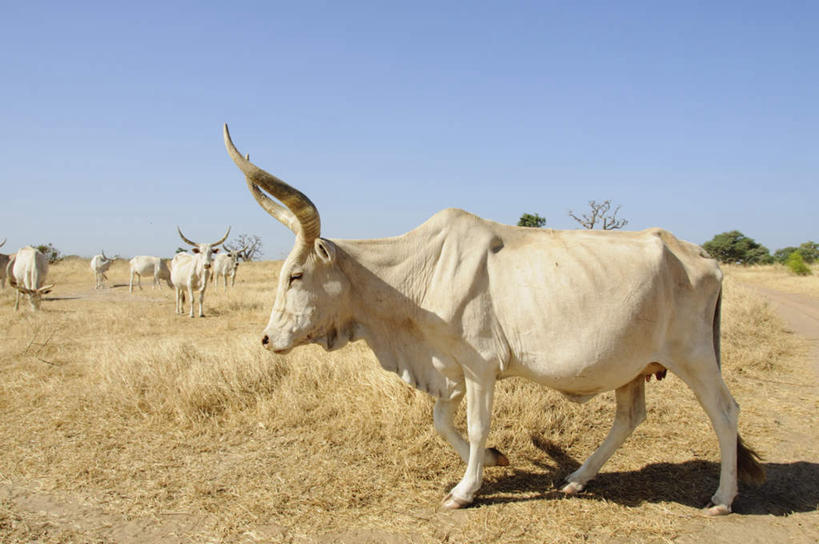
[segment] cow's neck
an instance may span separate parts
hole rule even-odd
[[[440,247],[436,248],[435,237],[426,238],[426,244],[416,245],[405,236],[398,239],[389,239],[337,242],[338,252],[337,263],[351,283],[350,304],[351,320],[338,331],[351,340],[362,339],[367,342],[384,368],[397,374],[409,384],[436,397],[449,398],[460,393],[459,378],[455,375],[446,376],[437,369],[433,361],[444,361],[448,358],[436,341],[436,328],[441,326],[419,305],[426,291],[425,286]]]

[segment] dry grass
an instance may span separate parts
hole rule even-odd
[[[810,266],[812,272],[811,276],[799,276],[790,271],[785,265],[749,266],[724,266],[723,269],[732,277],[738,281],[791,293],[807,295],[819,298],[819,262]]]
[[[13,312],[11,289],[0,291],[0,483],[67,497],[92,506],[100,519],[148,519],[162,525],[170,515],[187,517],[183,541],[293,541],[494,542],[666,541],[686,531],[717,486],[717,440],[691,393],[674,376],[648,387],[649,419],[611,460],[587,493],[568,500],[556,494],[552,486],[590,454],[606,434],[613,414],[613,395],[603,395],[582,406],[568,403],[560,395],[517,379],[500,383],[490,441],[510,456],[512,467],[488,469],[478,507],[451,514],[436,513],[437,502],[462,474],[463,464],[431,428],[432,401],[380,369],[367,347],[358,343],[330,355],[315,347],[299,348],[286,357],[270,356],[257,340],[269,312],[278,262],[242,264],[235,289],[208,288],[205,320],[176,316],[171,289],[128,294],[126,285],[95,292],[87,261],[75,260],[52,266],[49,279],[58,285],[41,313]],[[780,461],[770,419],[770,402],[780,402],[773,378],[787,382],[805,346],[784,331],[767,306],[728,278],[724,300],[723,372],[743,410],[740,426],[747,440],[768,457]],[[0,536],[9,541],[61,542],[118,540],[88,522],[57,529],[26,517],[0,494]],[[127,283],[127,263],[117,261],[108,275],[116,285]],[[814,405],[787,407],[795,416],[816,423]]]

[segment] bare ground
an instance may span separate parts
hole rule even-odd
[[[814,343],[810,357],[805,360],[800,379],[789,376],[763,384],[760,388],[778,410],[771,415],[779,448],[764,459],[769,481],[760,488],[743,488],[734,506],[737,514],[716,519],[688,515],[684,530],[672,541],[683,543],[708,541],[752,543],[774,542],[819,543],[819,441],[816,430],[817,417],[807,422],[789,407],[807,404],[817,407],[817,380],[819,366],[819,300],[802,295],[792,295],[768,289],[754,288],[770,301],[794,332]],[[135,518],[115,513],[117,509],[94,498],[38,489],[37,481],[14,482],[7,479],[0,465],[0,536],[3,543],[42,542],[146,543],[221,542],[210,530],[208,515],[181,511]],[[245,542],[333,542],[352,543],[375,542],[402,543],[415,541],[413,534],[361,529],[328,533],[321,536],[319,526],[312,533],[299,534],[260,519],[253,529],[245,532],[240,539]],[[457,527],[474,519],[481,508],[452,513],[438,513],[430,510],[429,505],[419,504],[417,511],[403,513],[427,525],[441,542],[457,541]],[[614,501],[631,507],[619,491],[624,474],[608,471],[596,480],[596,493],[602,501]],[[637,472],[628,472],[626,479],[639,479],[643,490],[650,489],[652,480],[672,478],[683,469],[673,464],[647,466]],[[486,495],[504,495],[516,483],[514,475],[501,483],[487,483]],[[128,291],[119,288],[100,292],[89,291],[73,295],[80,299],[104,296],[124,297]],[[587,533],[587,541],[616,541],[602,529]],[[529,541],[524,534],[518,534],[511,529],[499,541]],[[547,451],[554,459],[570,465],[577,462],[558,451]],[[532,498],[559,500],[557,493],[547,492]],[[704,469],[714,472],[712,462],[690,461],[707,465]],[[657,504],[656,513],[663,515],[662,504]],[[502,506],[504,499],[498,498],[493,504]],[[679,516],[678,512],[666,511],[668,516]]]

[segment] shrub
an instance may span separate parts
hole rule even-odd
[[[810,269],[806,264],[800,252],[795,251],[790,254],[785,263],[790,270],[797,275],[804,276],[811,275],[812,273]]]
[[[45,255],[48,260],[48,264],[53,264],[62,260],[62,255],[60,250],[54,247],[52,243],[42,244],[33,246],[38,250]]]

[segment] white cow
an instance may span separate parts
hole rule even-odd
[[[706,512],[713,515],[729,513],[737,490],[737,474],[760,481],[765,475],[753,452],[743,444],[737,433],[738,407],[721,377],[719,344],[721,273],[716,262],[700,248],[657,228],[639,232],[543,230],[502,225],[455,209],[443,210],[413,231],[394,238],[371,240],[329,240],[320,237],[320,220],[316,207],[304,194],[251,163],[235,149],[225,125],[224,138],[230,156],[244,174],[249,188],[261,207],[296,233],[296,244],[281,268],[274,305],[261,344],[281,355],[302,344],[316,343],[332,351],[355,339],[365,339],[384,368],[398,373],[406,382],[436,397],[434,426],[468,465],[464,476],[441,503],[447,510],[471,504],[480,487],[484,466],[508,464],[506,456],[486,446],[496,380],[511,376],[522,376],[558,390],[579,403],[603,392],[615,390],[617,407],[612,428],[603,443],[581,467],[568,476],[563,491],[568,494],[579,493],[645,417],[644,389],[647,377],[667,369],[677,374],[694,392],[716,431],[721,453],[720,483]],[[460,435],[452,421],[462,397],[467,399],[467,441]],[[265,192],[285,204],[275,203]]]
[[[95,289],[100,289],[105,287],[105,280],[107,280],[107,276],[105,274],[115,260],[105,256],[104,251],[101,251],[101,254],[95,255],[90,262],[90,267],[95,276]]]
[[[174,257],[171,263],[171,281],[176,290],[176,310],[178,314],[184,313],[185,290],[187,290],[190,300],[190,317],[194,318],[194,291],[199,291],[199,316],[204,318],[203,305],[204,296],[213,260],[213,255],[219,251],[218,245],[222,244],[230,233],[230,226],[221,240],[208,244],[193,242],[183,235],[181,229],[177,227],[180,238],[193,247],[193,254],[179,253]]]
[[[228,280],[229,276],[231,279],[231,287],[235,287],[235,281],[239,263],[239,257],[243,251],[248,247],[245,246],[240,249],[231,251],[225,248],[225,253],[218,254],[214,257],[212,278],[214,283],[218,283],[220,277],[224,277],[224,289],[227,290]]]
[[[9,285],[17,289],[15,304],[15,310],[19,310],[19,303],[21,295],[27,295],[31,306],[33,310],[39,310],[42,296],[49,293],[55,284],[44,285],[48,270],[48,259],[38,250],[30,246],[23,247],[12,257],[7,265],[7,274],[9,278]]]
[[[10,256],[6,254],[0,252],[0,288],[5,288],[6,276],[6,268],[10,260]],[[4,246],[7,240],[5,237],[1,243],[0,241],[0,247]]]
[[[173,288],[170,271],[168,264],[168,260],[153,256],[136,256],[129,261],[130,267],[130,273],[129,292],[133,293],[134,278],[136,275],[139,289],[142,290],[141,283],[141,277],[144,275],[149,275],[153,277],[153,283],[152,288],[154,289],[160,285],[161,280],[165,281],[169,287]]]

